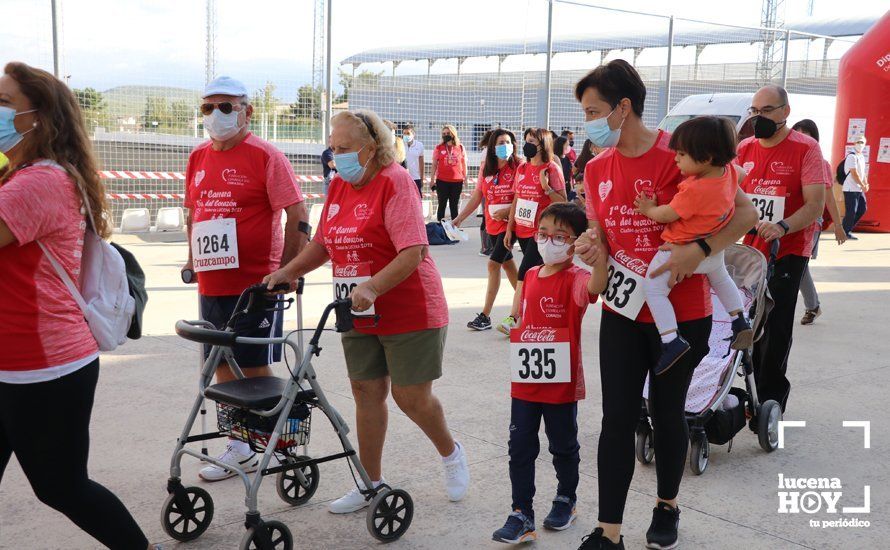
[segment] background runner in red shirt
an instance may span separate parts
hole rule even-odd
[[[775,399],[785,411],[791,385],[785,375],[792,342],[795,309],[802,275],[812,252],[817,220],[823,212],[826,178],[821,150],[815,140],[791,129],[787,123],[791,110],[787,93],[780,86],[770,85],[762,88],[754,95],[749,112],[754,118],[755,135],[739,143],[738,161],[748,173],[741,186],[757,208],[760,217],[756,236],[747,236],[745,241],[768,255],[771,242],[779,240],[778,260],[769,283],[769,289],[775,304],[766,322],[763,335],[754,345],[753,364],[760,402]]]
[[[446,204],[450,210],[450,219],[455,219],[458,215],[460,195],[467,177],[467,161],[466,152],[461,142],[455,127],[451,125],[445,125],[442,129],[442,141],[435,147],[431,162],[431,180],[438,199],[437,220],[441,221],[445,216]]]

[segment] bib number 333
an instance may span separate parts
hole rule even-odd
[[[614,311],[630,319],[636,319],[645,302],[645,296],[643,288],[643,276],[636,273],[611,257],[608,262],[608,280],[606,289],[601,296],[603,300]]]
[[[533,329],[511,330],[510,360],[511,372],[511,378],[512,382],[529,383],[564,383],[571,382],[571,361],[568,329]]]

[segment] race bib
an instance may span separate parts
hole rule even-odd
[[[604,302],[614,311],[632,320],[636,319],[645,302],[645,296],[643,286],[644,275],[640,275],[625,266],[610,256],[608,263],[608,281],[606,289],[601,296]]]
[[[333,265],[333,277],[334,297],[336,300],[347,299],[355,288],[360,284],[367,282],[371,279],[371,270],[369,262],[358,262],[360,263],[336,264]],[[375,315],[375,308],[373,304],[369,309],[356,316],[371,316]]]
[[[490,204],[487,206],[490,217],[494,218],[495,213],[505,209],[509,210],[510,206],[510,202],[506,204]]]
[[[228,269],[235,269],[239,267],[239,261],[237,241],[236,222],[235,218],[221,218],[194,223],[192,227],[191,236],[193,267],[195,272],[199,272]]]
[[[769,191],[771,194],[760,193],[748,193],[748,196],[757,210],[760,221],[775,223],[784,219],[785,195],[785,186],[762,189],[762,191]],[[772,194],[773,190],[776,194]]]
[[[571,358],[569,336],[569,329],[565,328],[553,329],[527,329],[511,331],[510,357],[511,375],[512,382],[529,383],[566,383],[571,382]]]
[[[538,207],[538,203],[535,201],[519,198],[517,201],[515,213],[515,219],[517,224],[526,227],[535,228],[536,215]]]

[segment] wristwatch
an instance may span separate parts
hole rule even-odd
[[[779,220],[776,225],[780,226],[784,231],[784,235],[787,235],[790,229],[789,225],[783,220]]]
[[[300,221],[297,226],[298,231],[302,232],[308,236],[306,237],[311,237],[311,234],[312,226],[308,223],[304,221]]]
[[[701,248],[705,255],[705,257],[710,257],[712,250],[704,238],[700,238],[693,241]]]

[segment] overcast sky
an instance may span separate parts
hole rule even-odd
[[[62,68],[73,87],[91,86],[101,90],[122,84],[162,85],[198,88],[204,83],[205,2],[201,0],[61,0]],[[453,0],[434,2],[427,0],[333,0],[333,54],[335,62],[368,48],[461,42],[537,38],[546,34],[547,8],[546,0]],[[259,88],[267,79],[275,82],[282,98],[291,99],[297,87],[312,78],[313,0],[218,0],[217,73],[241,77],[250,88]],[[16,59],[52,69],[50,0],[2,0],[4,27],[0,34],[0,48],[7,60]],[[598,0],[597,4],[706,20],[726,23],[758,25],[762,0],[722,0],[710,3],[675,0]],[[617,28],[633,32],[665,24],[654,18],[616,14],[590,8],[557,3],[554,27],[556,37]],[[860,0],[854,3],[831,0],[814,0],[814,18],[840,18],[853,14],[882,14],[887,0]],[[785,21],[799,21],[806,18],[809,0],[786,0]]]

